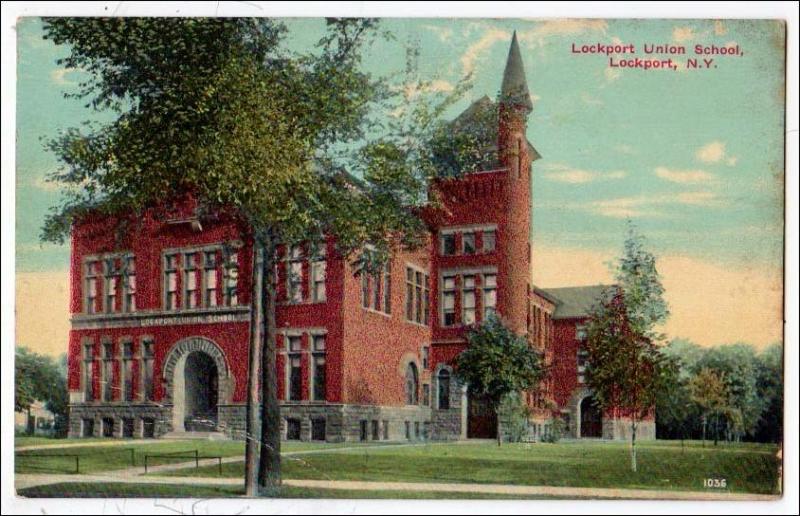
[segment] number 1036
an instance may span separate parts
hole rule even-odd
[[[723,478],[724,479],[714,478],[705,478],[703,481],[704,487],[709,488],[727,488],[727,480]]]

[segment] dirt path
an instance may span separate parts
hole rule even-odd
[[[153,444],[166,442],[164,440],[154,439],[139,439],[135,440],[117,440],[86,442],[79,442],[55,444],[37,445],[22,446],[14,448],[15,453],[23,451],[42,450],[61,448],[94,447],[117,446],[136,446],[144,444]]]
[[[578,498],[668,500],[769,501],[779,499],[777,495],[767,495],[740,493],[672,491],[658,490],[560,487],[481,484],[382,482],[303,480],[287,479],[282,482],[287,486],[323,489],[341,489],[345,490],[473,493],[516,496]],[[57,483],[89,482],[108,483],[207,485],[217,485],[232,486],[242,485],[242,479],[234,478],[171,477],[166,478],[139,476],[128,477],[101,475],[32,475],[18,474],[14,480],[17,489]]]

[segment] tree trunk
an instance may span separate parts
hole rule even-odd
[[[262,265],[262,305],[264,309],[264,324],[262,336],[261,371],[261,398],[262,402],[261,421],[261,451],[259,464],[258,481],[260,494],[267,495],[274,493],[274,488],[281,485],[280,430],[280,409],[277,390],[276,339],[276,303],[275,252],[276,244],[274,234],[268,232],[265,239],[264,254]]]
[[[632,434],[631,435],[631,467],[633,472],[637,472],[636,442],[636,432],[637,426],[635,418],[632,418],[631,425]]]
[[[263,316],[264,312],[262,304],[264,247],[259,240],[255,238],[253,252],[253,265],[251,277],[250,330],[248,361],[248,373],[246,419],[245,479],[246,495],[252,497],[257,495],[259,439],[259,385],[262,339]]]
[[[704,415],[702,418],[702,447],[705,447],[706,433],[707,421],[707,417]]]
[[[718,442],[719,434],[719,420],[718,416],[715,416],[714,423],[714,446],[717,446]]]
[[[499,411],[499,404],[495,404],[496,426],[497,440],[497,444],[499,448],[502,443],[501,423]]]

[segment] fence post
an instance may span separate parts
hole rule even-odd
[[[194,451],[196,464],[196,468],[199,468],[199,456],[198,451],[196,448]]]
[[[144,471],[146,475],[148,471],[148,455],[145,455],[144,460]]]
[[[76,474],[79,474],[79,462],[80,458],[79,455],[77,455],[75,456],[76,462]]]
[[[135,467],[135,458],[134,451],[136,451],[132,448],[128,451],[130,451],[131,461],[131,466],[134,467]]]
[[[218,458],[218,472],[219,476],[222,476],[222,458],[221,456],[216,458]]]

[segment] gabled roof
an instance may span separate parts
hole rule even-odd
[[[602,301],[604,293],[608,291],[611,285],[593,285],[589,286],[554,288],[543,289],[535,287],[535,292],[551,301],[555,303],[556,307],[552,317],[554,319],[581,318],[588,317],[595,306]]]

